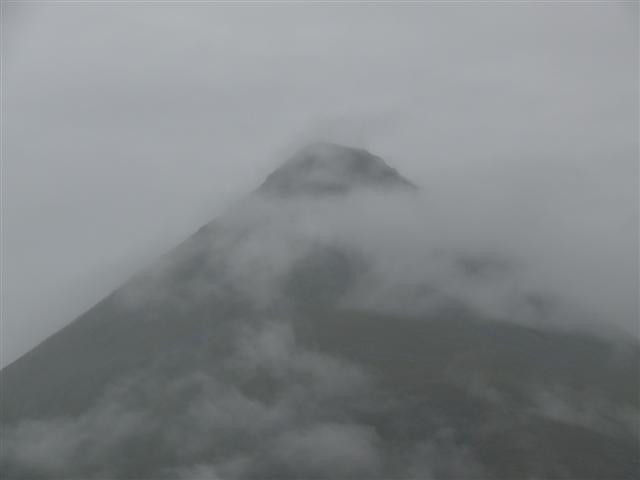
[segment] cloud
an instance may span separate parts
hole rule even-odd
[[[408,478],[438,479],[487,478],[488,474],[475,457],[471,448],[457,444],[454,431],[447,427],[441,427],[431,438],[413,445],[409,453],[406,468],[406,474]]]
[[[501,209],[477,208],[472,211],[460,211],[425,187],[419,192],[389,193],[365,188],[344,196],[277,198],[255,194],[243,200],[118,291],[117,297],[126,309],[145,308],[152,304],[188,310],[191,305],[209,299],[242,298],[245,305],[261,311],[290,303],[337,302],[343,306],[421,315],[444,302],[460,302],[485,317],[542,328],[580,329],[611,337],[637,336],[638,303],[633,261],[634,249],[625,237],[619,240],[607,220],[595,215],[569,224],[566,218],[545,217],[543,229],[539,222],[530,222],[526,211],[510,223]],[[597,238],[599,253],[584,238]]]
[[[64,476],[79,477],[84,475],[99,476],[111,470],[110,455],[116,452],[122,452],[122,444],[130,437],[144,430],[145,415],[141,412],[128,410],[125,406],[108,399],[77,418],[58,418],[51,420],[26,420],[11,428],[4,428],[2,434],[1,467],[9,477],[26,475],[31,476],[60,477]]]
[[[177,470],[171,472],[175,476],[174,478],[181,480],[218,480],[222,479],[218,475],[214,466],[203,464],[198,464],[198,465],[176,469]]]
[[[453,224],[469,226],[460,233],[485,229],[538,253],[548,281],[591,293],[592,301],[608,313],[630,303],[638,288],[633,267],[637,254],[638,61],[637,18],[625,5],[483,5],[452,8],[435,5],[371,8],[365,16],[357,5],[239,9],[223,5],[128,7],[111,6],[3,5],[5,103],[3,170],[3,296],[4,364],[16,358],[85,310],[145,265],[256,186],[289,153],[308,141],[329,140],[365,147],[382,156],[414,182],[423,185],[446,217],[465,219]]]
[[[531,409],[532,414],[573,425],[582,426],[613,435],[630,435],[640,439],[640,410],[628,405],[616,405],[594,392],[586,392],[559,386],[545,388],[531,388]]]
[[[380,455],[375,447],[376,441],[376,433],[370,428],[355,425],[335,424],[321,424],[312,426],[304,430],[288,432],[276,441],[274,448],[274,456],[294,472],[307,478],[352,477],[365,478],[379,474],[380,466]]]
[[[112,298],[123,320],[181,320],[204,304],[207,321],[225,324],[224,358],[210,356],[187,371],[166,367],[178,356],[186,365],[201,349],[177,350],[104,390],[102,399],[79,416],[25,420],[2,429],[1,471],[8,476],[76,477],[245,478],[407,474],[423,478],[481,476],[485,473],[458,429],[426,406],[419,412],[439,427],[406,441],[403,453],[391,449],[384,434],[399,428],[376,372],[300,342],[298,316],[312,291],[325,305],[423,316],[443,302],[462,303],[481,316],[529,326],[637,336],[638,326],[638,78],[637,18],[626,6],[484,5],[450,9],[439,5],[369,8],[323,6],[240,9],[223,5],[179,6],[11,6],[2,56],[6,89],[3,164],[3,363],[13,360],[143,268]],[[303,143],[324,139],[370,149],[423,189],[410,195],[362,192],[344,197],[279,201],[246,194]],[[637,416],[588,392],[544,386],[532,388],[524,416],[611,432]],[[503,408],[504,393],[479,381],[468,389],[485,403]],[[217,219],[157,262],[153,260],[213,217]]]
[[[266,320],[257,325],[249,324],[241,329],[231,355],[212,371],[198,371],[176,376],[168,375],[165,370],[151,368],[132,374],[107,388],[100,401],[78,417],[61,417],[44,420],[25,420],[3,429],[0,468],[9,478],[36,475],[47,477],[92,478],[139,475],[163,478],[233,478],[256,475],[261,476],[284,469],[297,475],[341,475],[347,473],[374,473],[382,461],[376,449],[374,431],[351,418],[350,401],[368,395],[373,387],[366,373],[349,362],[303,348],[296,340],[291,326],[284,321]],[[304,458],[313,451],[316,461],[305,464]]]

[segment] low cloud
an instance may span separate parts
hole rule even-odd
[[[365,396],[372,390],[370,380],[364,372],[349,362],[305,349],[297,343],[291,327],[281,321],[266,321],[260,325],[247,325],[238,338],[234,353],[214,371],[194,373],[176,378],[165,378],[163,372],[145,371],[109,387],[99,402],[79,417],[24,421],[3,430],[1,468],[11,479],[34,475],[47,477],[98,478],[105,476],[158,476],[170,478],[209,478],[263,477],[269,472],[283,472],[290,476],[362,474],[376,473],[381,461],[375,446],[375,431],[351,418],[348,399]],[[162,465],[184,465],[164,469]],[[310,454],[316,459],[307,463]]]
[[[374,430],[370,427],[355,425],[326,423],[312,426],[305,429],[288,432],[277,440],[273,449],[275,458],[291,470],[294,476],[300,475],[306,478],[364,478],[379,475],[381,464],[380,454],[376,448],[376,435]]]
[[[291,292],[282,289],[295,266],[321,252],[336,252],[338,265],[351,270],[332,278],[343,304],[351,303],[352,307],[420,314],[443,302],[461,302],[486,317],[542,328],[580,329],[612,336],[637,335],[637,293],[628,288],[634,283],[631,262],[625,260],[633,251],[629,247],[616,251],[616,242],[600,221],[578,223],[569,228],[563,222],[549,223],[541,232],[539,224],[528,224],[525,211],[516,232],[505,232],[505,220],[490,211],[477,211],[472,219],[466,211],[457,215],[430,196],[428,187],[419,192],[383,193],[364,189],[343,197],[276,199],[254,195],[211,223],[153,268],[119,291],[123,303],[142,306],[157,298],[160,303],[188,304],[203,298],[234,294],[246,299],[254,308],[264,310],[290,300]],[[584,239],[593,236],[603,238],[609,261],[593,251]],[[190,277],[181,279],[181,270],[186,268]],[[316,297],[321,298],[321,289],[314,285]]]

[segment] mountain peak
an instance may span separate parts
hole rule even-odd
[[[260,192],[277,195],[318,194],[335,194],[346,193],[356,188],[364,187],[375,188],[416,188],[413,184],[400,175],[396,170],[390,167],[380,158],[365,150],[329,143],[322,142],[308,145],[297,152],[279,168],[269,175],[260,188]]]

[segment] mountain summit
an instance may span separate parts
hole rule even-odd
[[[499,480],[533,478],[616,480],[638,479],[640,346],[635,340],[623,349],[610,339],[562,327],[563,304],[545,300],[544,291],[531,290],[501,254],[481,254],[464,242],[438,241],[437,224],[428,222],[419,190],[378,157],[365,151],[331,144],[314,144],[301,150],[268,177],[258,191],[219,216],[34,349],[0,371],[0,478],[8,480],[100,479],[214,480],[293,480],[418,478]],[[391,188],[399,195],[384,195]]]
[[[297,152],[283,165],[268,176],[260,188],[260,192],[283,196],[294,195],[343,194],[361,188],[391,189],[402,188],[415,189],[414,185],[385,163],[381,158],[363,150],[330,143],[312,143]]]

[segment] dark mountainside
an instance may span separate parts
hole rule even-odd
[[[350,190],[360,187],[395,189],[416,189],[414,185],[389,166],[379,157],[375,156],[364,150],[347,148],[332,144],[313,144],[303,149],[291,158],[285,165],[269,175],[259,190],[261,193],[284,196],[299,195],[313,195],[339,193],[345,194]]]
[[[419,273],[433,268],[427,257],[411,258],[398,269],[391,262],[403,258],[403,247],[393,247],[374,227],[384,213],[370,210],[390,202],[410,202],[421,191],[378,157],[365,151],[329,144],[315,144],[303,149],[270,176],[255,193],[198,232],[63,329],[2,371],[0,479],[362,479],[381,478],[462,479],[634,479],[640,476],[638,421],[640,348],[635,339],[620,340],[553,324],[566,313],[558,302],[537,292],[513,292],[504,316],[479,308],[465,288],[447,289],[444,282]],[[515,274],[508,261],[464,252],[441,251],[439,259],[462,286],[511,284]]]

